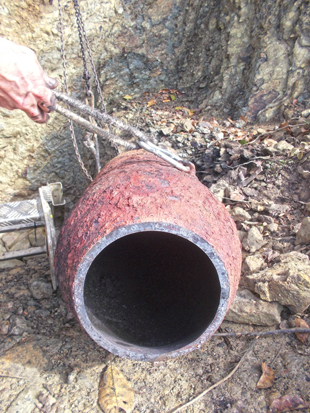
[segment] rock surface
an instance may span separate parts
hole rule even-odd
[[[51,283],[38,279],[40,280],[36,280],[32,281],[29,287],[31,293],[33,297],[34,298],[38,300],[51,297],[53,292],[53,289]]]
[[[296,98],[308,99],[307,90],[308,63],[310,54],[309,36],[310,20],[307,2],[298,0],[278,2],[270,0],[264,2],[247,0],[229,3],[225,0],[210,0],[207,5],[199,0],[154,0],[143,2],[136,0],[125,3],[119,0],[84,0],[80,5],[99,78],[105,99],[115,108],[126,95],[138,96],[147,91],[173,87],[187,93],[190,105],[210,113],[220,113],[233,119],[245,114],[251,123],[256,120],[265,121],[271,119],[289,102]],[[2,202],[8,202],[13,196],[26,197],[45,182],[61,181],[73,200],[79,196],[88,184],[77,161],[72,145],[67,120],[54,113],[46,126],[36,125],[21,112],[2,109],[0,113],[0,196]],[[57,2],[46,1],[34,2],[14,0],[1,5],[1,36],[33,48],[46,72],[60,81],[63,77],[61,60]],[[81,99],[85,97],[82,62],[74,14],[73,2],[66,2],[63,12],[69,93]],[[82,142],[84,132],[76,128],[77,142],[86,166],[94,172],[94,160]],[[101,160],[103,164],[117,153],[110,145],[101,143]],[[218,139],[223,138],[223,131],[213,131]],[[241,128],[245,121],[239,120],[235,127]]]
[[[305,244],[310,243],[310,217],[307,217],[303,219],[303,220],[300,228],[296,235],[296,244]]]
[[[246,211],[243,208],[239,207],[234,207],[230,212],[231,215],[235,222],[236,221],[245,221],[251,219],[251,215]]]
[[[225,318],[228,321],[265,326],[270,326],[278,324],[281,322],[281,312],[284,308],[278,303],[274,302],[272,303],[263,301],[258,298],[249,290],[239,290]]]
[[[242,269],[244,273],[252,273],[257,272],[265,268],[267,265],[263,257],[259,254],[254,254],[256,255],[250,255],[244,258]]]
[[[248,232],[246,237],[243,239],[242,244],[243,248],[251,253],[252,253],[258,250],[266,243],[264,240],[262,235],[258,229],[254,226],[248,231]]]
[[[280,262],[275,264],[271,267],[257,273],[245,276],[250,290],[258,294],[264,300],[269,302],[278,301],[281,305],[289,307],[293,313],[303,313],[310,305],[310,261],[307,255],[294,251],[280,256]]]

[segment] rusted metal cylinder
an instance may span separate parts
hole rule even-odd
[[[196,177],[194,167],[191,173],[182,172],[154,155],[141,150],[126,153],[112,159],[86,190],[66,221],[59,236],[55,259],[55,269],[61,291],[69,309],[94,341],[114,354],[138,360],[155,360],[182,355],[200,347],[219,327],[235,295],[239,281],[241,264],[241,249],[236,227],[225,208]]]

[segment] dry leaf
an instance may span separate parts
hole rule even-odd
[[[149,107],[156,104],[157,103],[153,100],[155,99],[151,99],[147,104],[147,107]]]
[[[133,97],[129,95],[125,95],[124,98],[125,100],[129,100],[134,98]]]
[[[190,119],[186,119],[183,124],[183,127],[186,132],[192,132],[194,129],[192,122]]]
[[[295,326],[298,328],[309,328],[309,326],[303,319],[297,318],[294,321]],[[307,342],[308,337],[309,333],[296,333],[296,337],[303,343],[306,344]]]
[[[182,107],[178,106],[174,108],[176,109],[174,110],[182,110]]]
[[[262,375],[259,380],[257,384],[257,388],[262,389],[271,388],[274,382],[275,376],[273,369],[269,367],[266,363],[262,363]]]
[[[123,409],[124,413],[131,413],[133,409],[134,403],[134,392],[132,389],[130,384],[119,370],[112,366],[109,366],[105,372],[100,383],[99,392],[98,403],[104,413],[119,413],[119,409]]]
[[[240,119],[243,120],[247,125],[248,119],[248,118],[242,115],[241,117],[240,115]]]
[[[188,113],[189,118],[190,116],[194,115],[194,111],[193,111],[189,109],[184,107],[183,109],[187,111]]]
[[[174,101],[175,99],[175,97],[172,93],[170,96],[171,101]]]
[[[276,399],[272,402],[269,410],[268,413],[279,413],[288,412],[299,409],[304,409],[309,407],[309,404],[304,401],[300,396],[296,395],[288,395]]]

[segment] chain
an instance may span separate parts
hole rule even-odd
[[[83,35],[85,32],[81,14],[79,6],[78,0],[73,0],[78,31],[79,38],[81,51],[82,55],[84,69],[83,78],[85,80],[87,91],[87,96],[90,97],[90,93],[91,89],[90,84],[90,75],[88,71],[84,45],[84,43],[83,36],[85,39],[86,33],[84,37]],[[84,30],[84,33],[81,32]]]
[[[87,70],[87,66],[84,47],[83,38],[84,37],[85,42],[88,55],[92,70],[96,86],[97,92],[99,97],[101,110],[107,113],[106,107],[102,93],[99,81],[95,67],[90,47],[88,39],[86,33],[81,12],[78,0],[73,0],[74,4],[76,18],[77,22],[82,53],[84,65],[84,75],[85,73],[89,74]]]
[[[68,94],[67,74],[66,65],[65,49],[64,45],[63,30],[63,21],[61,5],[61,0],[58,0],[59,22],[59,28],[61,40],[61,49],[63,69],[64,85],[65,89],[65,93]],[[76,156],[77,156],[78,161],[83,172],[87,178],[91,181],[93,180],[91,176],[87,170],[82,160],[78,147],[75,134],[72,120],[69,120],[70,129],[71,133],[71,137]],[[69,110],[69,105],[67,105],[67,106]]]
[[[73,0],[74,5],[77,24],[78,28],[80,43],[83,58],[84,68],[84,74],[85,78],[89,78],[89,73],[87,67],[83,38],[85,42],[88,55],[91,66],[98,95],[99,99],[99,106],[101,110],[105,113],[107,113],[106,105],[105,104],[96,70],[93,59],[91,51],[82,16],[79,4],[79,0]],[[87,96],[91,95],[89,81],[86,82],[88,89]],[[112,145],[118,153],[118,146],[112,142]],[[112,130],[111,125],[108,125],[109,131],[112,135]],[[99,124],[102,128],[103,125],[100,121]]]
[[[74,131],[73,123],[71,119],[73,114],[75,120],[76,115],[69,111],[70,105],[74,106],[90,116],[96,118],[98,122],[102,121],[108,125],[111,134],[97,127],[96,132],[108,135],[114,148],[118,149],[116,143],[117,137],[113,136],[111,128],[111,123],[121,129],[130,131],[134,135],[140,139],[138,145],[146,150],[155,154],[173,165],[177,168],[185,172],[190,172],[193,166],[189,163],[184,161],[179,157],[170,152],[156,146],[140,131],[133,127],[124,124],[119,120],[108,115],[96,71],[90,47],[86,33],[78,0],[73,0],[83,63],[84,69],[83,78],[86,84],[86,93],[88,98],[92,97],[90,82],[91,77],[88,71],[84,43],[85,41],[88,56],[91,66],[100,102],[100,108],[104,114],[95,109],[76,101],[68,96],[68,90],[66,64],[63,31],[63,20],[61,6],[61,0],[58,0],[59,20],[59,28],[61,40],[61,49],[63,68],[64,84],[66,96],[56,91],[55,95],[66,103],[68,109],[67,114],[63,113],[66,109],[58,110],[70,119],[69,121],[72,141],[77,158],[83,172],[91,182],[93,179],[85,167],[80,155]],[[131,143],[123,141],[117,143],[130,147]],[[96,124],[94,120],[89,123],[92,127],[92,134]],[[85,119],[77,117],[81,120],[85,124]],[[95,151],[97,156],[99,154]]]

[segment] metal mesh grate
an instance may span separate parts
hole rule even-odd
[[[42,218],[42,212],[40,215],[40,211],[37,199],[30,199],[32,200],[18,201],[4,204],[0,204],[0,227],[4,227],[21,224],[32,223],[39,222]]]

